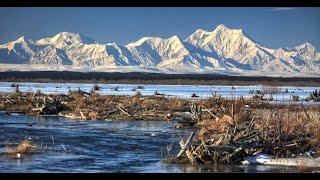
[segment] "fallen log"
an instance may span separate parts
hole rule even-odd
[[[58,116],[69,118],[72,119],[82,119],[81,116],[74,115],[76,114],[72,112],[62,112],[64,111],[60,112],[59,111]]]
[[[264,163],[266,165],[278,165],[293,166],[297,166],[314,167],[320,167],[320,158],[274,158],[269,160]]]
[[[209,109],[204,106],[202,106],[203,109],[202,110],[203,112],[207,112],[213,117],[217,119],[218,119],[218,116],[212,113]]]
[[[192,138],[193,138],[194,134],[194,132],[191,132],[190,136],[189,137],[185,143],[180,143],[181,147],[181,149],[177,156],[176,157],[176,158],[180,158],[182,155],[187,149],[190,143]]]
[[[253,164],[272,165],[293,166],[316,167],[320,167],[320,158],[306,158],[302,157],[294,158],[272,158],[267,155],[263,154],[258,154],[256,155],[247,157],[246,156],[244,161],[241,161],[242,164]]]
[[[121,107],[117,106],[118,109],[122,112],[130,117],[132,117],[132,115],[127,112],[123,109]]]
[[[192,114],[189,112],[174,112],[173,115],[174,117],[180,120],[181,121],[177,121],[181,123],[189,121],[192,122],[194,122],[192,118]]]

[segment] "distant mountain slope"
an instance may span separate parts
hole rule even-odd
[[[79,71],[114,71],[115,69],[120,72],[135,71],[169,72],[184,73],[215,73],[249,75],[253,74],[295,76],[293,75],[320,76],[320,53],[309,43],[305,43],[295,47],[284,49],[273,49],[264,47],[247,37],[242,29],[231,29],[221,24],[212,31],[198,29],[186,39],[182,40],[177,36],[173,36],[167,39],[156,37],[144,37],[137,41],[124,46],[114,43],[100,44],[89,38],[76,33],[62,32],[54,36],[34,41],[23,37],[18,38],[17,40],[0,45],[0,55],[1,71],[11,70],[18,67],[20,64],[24,71],[37,69],[36,66],[42,69],[63,69]]]

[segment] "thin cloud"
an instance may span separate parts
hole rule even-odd
[[[291,7],[279,7],[277,8],[273,8],[270,10],[275,11],[287,11],[294,10],[297,8]]]

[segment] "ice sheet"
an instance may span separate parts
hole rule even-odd
[[[101,94],[110,95],[134,95],[138,90],[144,95],[152,95],[156,92],[164,94],[168,97],[187,98],[191,98],[192,94],[194,93],[200,97],[198,98],[206,98],[210,97],[214,94],[219,95],[223,97],[230,98],[237,98],[242,96],[245,98],[251,97],[255,94],[250,94],[249,92],[263,89],[263,85],[251,86],[226,86],[212,85],[214,86],[206,85],[161,85],[147,84],[143,85],[139,84],[97,84],[101,89],[97,92]],[[44,93],[55,93],[67,94],[71,90],[76,90],[79,88],[84,91],[90,92],[92,88],[95,84],[85,83],[22,83],[4,82],[0,82],[0,92],[12,92],[16,89],[10,85],[15,84],[19,84],[19,90],[23,92],[35,92],[39,90]],[[273,101],[290,101],[293,95],[298,95],[300,100],[304,100],[308,97],[310,92],[314,91],[316,89],[320,89],[320,87],[301,87],[283,86],[278,88],[279,92],[272,95],[273,99]],[[143,89],[136,89],[136,91],[133,91],[133,89],[140,85],[143,86]],[[263,97],[268,98],[271,96],[270,94],[267,94]],[[113,90],[114,87],[118,87],[118,91]],[[286,89],[288,89],[288,93],[285,93]]]

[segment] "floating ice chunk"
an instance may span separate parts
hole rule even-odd
[[[271,158],[269,158],[271,157],[265,154],[258,153],[258,154],[251,156],[246,157],[243,159],[245,160],[240,163],[245,164],[264,164],[269,161],[270,161]]]

